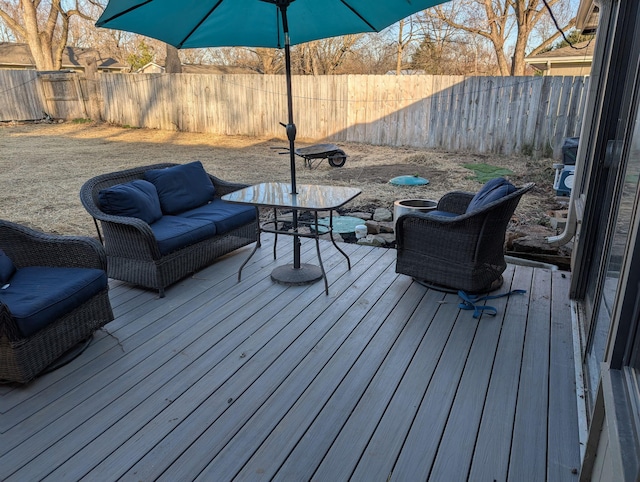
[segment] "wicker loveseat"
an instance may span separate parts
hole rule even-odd
[[[103,247],[94,239],[80,237],[62,236],[45,234],[11,222],[0,220],[0,381],[26,383],[43,371],[74,346],[91,337],[94,332],[114,318],[109,301],[106,271],[106,258]]]
[[[93,218],[106,251],[109,277],[156,290],[162,298],[165,288],[186,276],[212,263],[215,259],[236,249],[259,240],[258,208],[225,203],[219,197],[246,186],[227,182],[205,172],[200,161],[186,164],[158,164],[105,174],[90,179],[82,186],[80,194],[81,202]],[[144,205],[142,211],[139,204],[132,207],[125,196],[132,192],[141,193]],[[101,233],[97,221],[101,221]]]
[[[502,179],[495,179],[488,182],[479,193],[453,192],[447,193],[439,201],[435,212],[405,214],[396,221],[396,233],[397,253],[396,272],[408,275],[430,286],[450,291],[462,290],[472,294],[490,291],[500,286],[506,265],[504,257],[504,245],[507,226],[523,194],[534,187],[533,182],[517,188]]]

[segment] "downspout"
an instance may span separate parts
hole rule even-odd
[[[579,220],[576,210],[576,204],[577,198],[581,195],[583,175],[582,174],[584,162],[584,152],[587,142],[578,143],[578,151],[576,157],[576,161],[574,177],[574,185],[572,186],[566,222],[564,230],[562,233],[556,236],[551,236],[546,238],[547,242],[554,246],[561,246],[570,242],[576,233],[578,223],[582,221],[581,216]]]

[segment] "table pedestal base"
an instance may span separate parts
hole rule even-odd
[[[282,265],[274,269],[271,274],[272,280],[279,283],[291,285],[303,285],[315,282],[323,277],[323,270],[318,266],[302,263],[299,268],[294,268],[293,264]]]

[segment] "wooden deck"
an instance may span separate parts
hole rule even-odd
[[[515,287],[528,293],[492,301],[499,315],[473,319],[473,312],[458,309],[459,296],[430,290],[395,272],[395,251],[344,244],[353,264],[349,272],[344,258],[327,241],[321,244],[331,290],[327,297],[322,281],[308,286],[284,286],[270,281],[270,269],[291,259],[291,238],[278,242],[278,261],[273,260],[273,238],[265,235],[263,245],[244,270],[241,284],[236,281],[237,269],[250,251],[247,247],[168,289],[166,298],[114,281],[110,294],[116,317],[78,359],[24,387],[0,385],[0,480],[53,480],[205,480],[432,481],[577,480],[580,455],[571,324],[567,273],[509,265],[501,292]],[[315,245],[307,240],[302,247],[303,262],[315,262]]]

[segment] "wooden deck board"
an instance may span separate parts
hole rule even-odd
[[[530,292],[530,301],[518,393],[509,469],[509,478],[513,480],[545,480],[546,475],[549,359],[550,331],[551,271],[546,270],[536,270]],[[539,447],[539,450],[532,450],[532,447]]]
[[[340,304],[320,297],[305,315],[309,317],[309,326],[290,343],[282,343],[282,339],[276,339],[278,356],[259,377],[239,396],[232,391],[234,410],[226,410],[198,439],[163,475],[163,480],[189,480],[206,467],[206,458],[221,451],[243,429],[245,435],[255,442],[251,429],[244,430],[244,426],[257,414],[267,413],[264,417],[259,417],[258,423],[272,423],[273,412],[285,409],[280,404],[295,401],[311,376],[315,377],[351,332],[359,317],[353,317],[347,323],[337,323],[340,319],[348,321],[341,315],[356,303],[358,296],[354,291],[347,291],[341,298]],[[218,470],[227,471],[227,465],[223,462]],[[264,362],[256,358],[256,364],[264,366]],[[211,420],[209,413],[203,413],[204,418]],[[375,266],[379,268],[388,268],[385,264]],[[220,401],[227,400],[226,394]],[[228,464],[233,464],[232,457]],[[223,473],[220,480],[225,480]],[[296,332],[301,328],[295,326]]]
[[[394,468],[390,466],[383,473],[393,473],[393,480],[427,480],[446,426],[448,418],[468,357],[479,321],[472,318],[470,312],[459,311],[449,318],[453,328],[432,376],[408,435]],[[361,463],[361,467],[368,467],[369,463]]]
[[[435,460],[429,476],[435,480],[463,480],[467,478],[475,447],[475,437],[470,437],[469,433],[476,434],[479,429],[498,344],[502,328],[508,320],[505,316],[507,304],[511,302],[517,303],[519,295],[513,295],[514,299],[506,297],[494,300],[489,300],[485,303],[496,308],[498,314],[494,316],[484,313],[477,323],[477,328],[452,408],[447,418],[456,420],[456,424],[447,424],[443,432],[443,437],[439,445]],[[506,290],[516,289],[511,284],[513,273],[513,265],[504,273]],[[473,320],[469,320],[470,326]]]
[[[548,480],[567,481],[575,480],[575,475],[579,472],[580,466],[566,466],[566,461],[579,460],[580,454],[580,447],[571,440],[567,440],[567,435],[578,432],[578,406],[576,398],[575,365],[573,354],[573,343],[571,309],[568,297],[564,298],[555,294],[569,293],[570,279],[565,273],[555,272],[552,276],[554,295],[552,299],[551,312],[551,346],[549,379],[549,403],[550,407],[559,406],[564,407],[563,411],[550,410],[548,421],[549,443],[547,469]]]
[[[476,440],[476,445],[469,474],[470,480],[506,480],[510,456],[520,373],[533,271],[516,268],[511,287],[528,290],[526,294],[517,296],[507,306],[504,312],[504,322],[493,365],[493,369],[485,401],[485,407]]]
[[[503,290],[522,288],[528,293],[490,301],[499,314],[473,319],[473,312],[458,309],[459,296],[432,291],[395,272],[395,251],[343,244],[352,261],[352,269],[330,243],[320,242],[330,288],[328,297],[321,282],[303,286],[286,286],[271,282],[270,270],[292,256],[288,238],[278,242],[278,260],[273,260],[273,238],[265,235],[263,244],[243,271],[242,282],[237,283],[237,270],[253,247],[244,248],[168,289],[166,298],[111,279],[110,294],[116,319],[100,332],[82,356],[23,387],[4,385],[0,391],[1,412],[0,480],[119,480],[388,480],[523,480],[535,474],[536,480],[573,480],[572,469],[579,466],[578,428],[567,274],[518,266],[507,268]],[[317,263],[314,243],[304,241],[303,262]]]
[[[309,480],[333,444],[333,453],[346,456],[352,454],[352,467],[359,458],[355,447],[350,447],[348,451],[341,453],[340,442],[334,442],[338,432],[342,440],[361,441],[366,442],[375,427],[376,413],[381,413],[395,391],[395,381],[400,380],[429,324],[413,321],[421,308],[428,310],[433,309],[435,298],[442,297],[433,293],[426,296],[423,288],[414,283],[386,317],[380,315],[381,327],[350,370],[314,419],[306,421],[305,432],[281,467],[276,468],[275,480]],[[334,469],[346,469],[348,464],[329,455]],[[294,463],[302,458],[306,460],[307,464]],[[348,471],[342,478],[350,475]],[[399,351],[395,346],[402,347]]]

